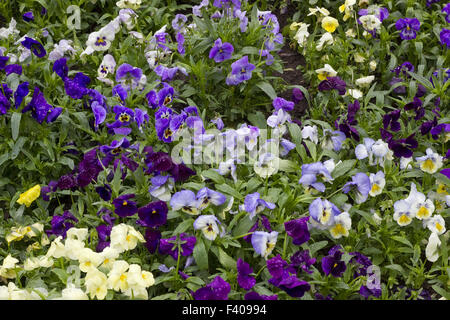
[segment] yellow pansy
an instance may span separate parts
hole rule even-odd
[[[36,185],[34,186],[25,192],[21,194],[20,195],[19,200],[18,198],[17,203],[26,205],[26,207],[29,207],[33,201],[35,201],[40,195],[41,188],[40,185]]]
[[[338,20],[332,17],[328,16],[327,16],[323,18],[322,23],[322,28],[326,30],[327,32],[332,33],[334,32],[339,25]]]

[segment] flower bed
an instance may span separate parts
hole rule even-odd
[[[3,214],[1,226],[0,299],[126,299],[179,300],[448,299],[450,295],[449,236],[447,229],[450,211],[449,88],[450,5],[436,1],[339,1],[339,7],[329,1],[287,1],[269,6],[264,1],[204,0],[195,4],[152,0],[86,1],[77,6],[67,1],[32,1],[0,3],[0,77],[0,131],[0,208]]]

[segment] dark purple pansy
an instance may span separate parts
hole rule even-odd
[[[377,297],[377,298],[381,297],[381,293],[382,293],[381,289],[377,288],[375,288],[369,289],[367,286],[363,285],[360,287],[359,294],[367,299],[371,296]]]
[[[46,51],[42,44],[38,41],[28,37],[25,37],[25,40],[24,40],[20,43],[26,48],[32,51],[33,54],[40,58],[44,57],[46,55]]]
[[[340,96],[341,95],[345,95],[346,91],[346,82],[336,75],[335,77],[329,77],[321,82],[320,82],[318,86],[318,90],[322,91],[337,90]]]
[[[36,119],[39,123],[42,123],[47,116],[49,112],[52,108],[52,106],[48,104],[43,94],[38,87],[35,87],[34,90],[32,98],[29,104],[28,104],[22,109],[22,113],[24,113],[30,110],[31,110],[32,114],[32,117]]]
[[[291,98],[294,103],[297,104],[304,99],[304,95],[302,91],[298,88],[293,88],[292,92],[292,96]]]
[[[84,187],[90,184],[91,182],[96,181],[99,174],[103,169],[101,164],[97,157],[97,149],[92,149],[84,154],[83,160],[78,164],[78,169],[77,182],[79,187]]]
[[[29,84],[28,82],[24,82],[20,84],[19,85],[14,93],[14,95],[15,105],[16,109],[20,106],[23,100],[29,93]]]
[[[56,191],[56,189],[57,181],[52,181],[54,180],[50,181],[48,185],[41,188],[41,194],[44,201],[49,201],[50,199],[49,195],[48,194],[52,192]]]
[[[407,158],[412,157],[413,153],[412,149],[416,149],[418,147],[418,143],[416,139],[414,138],[415,134],[416,133],[414,133],[407,137],[407,138],[395,140],[393,138],[388,144],[389,148],[393,151],[395,156],[398,157],[403,157]]]
[[[248,56],[245,56],[240,59],[236,61],[231,64],[232,69],[231,76],[227,77],[227,79],[226,83],[229,85],[236,85],[244,81],[249,80],[252,76],[252,71],[256,68],[254,64],[249,63]]]
[[[146,231],[144,237],[146,241],[145,245],[149,252],[153,254],[154,253],[155,253],[158,247],[161,237],[161,233],[159,230],[150,228],[146,228]]]
[[[288,221],[284,223],[285,229],[288,235],[293,238],[293,244],[298,245],[300,245],[306,242],[310,239],[310,234],[308,228],[307,222],[309,218],[310,217],[305,217],[297,219],[289,221]]]
[[[366,256],[359,252],[350,252],[349,255],[354,256],[350,259],[350,263],[358,264],[359,265],[357,269],[355,271],[354,277],[361,276],[366,276],[367,274],[367,268],[372,265],[372,263],[370,259]]]
[[[441,133],[444,132],[447,134],[450,132],[450,123],[442,123],[438,125],[435,125],[430,131],[431,135],[434,140],[438,140]]]
[[[304,271],[310,274],[314,272],[311,270],[311,266],[316,262],[316,258],[311,258],[309,252],[309,250],[299,250],[292,255],[290,259],[291,261],[291,266],[298,268],[299,267]]]
[[[253,271],[253,270],[248,263],[244,262],[240,257],[237,262],[237,270],[238,274],[237,279],[238,284],[244,289],[246,290],[250,290],[256,283],[256,279],[250,275]]]
[[[52,229],[50,230],[46,230],[47,235],[50,236],[50,235],[61,236],[64,238],[66,238],[67,229],[68,230],[74,226],[74,223],[78,223],[78,219],[74,217],[72,213],[69,211],[65,211],[62,216],[53,216],[52,219],[51,223]]]
[[[385,130],[389,129],[395,132],[400,131],[401,127],[401,123],[397,120],[400,118],[400,114],[401,110],[399,109],[394,111],[393,111],[384,115],[383,118],[383,126]]]
[[[113,204],[115,208],[115,213],[121,217],[126,217],[134,215],[138,210],[136,202],[132,201],[130,201],[130,199],[135,197],[135,195],[133,194],[125,194],[113,200]]]
[[[252,291],[247,293],[246,293],[244,297],[245,300],[277,300],[279,296],[275,295],[270,295],[272,296],[265,295],[261,295],[256,292]]]
[[[197,174],[196,173],[193,169],[192,169],[188,167],[183,163],[179,163],[181,164],[175,164],[169,172],[172,176],[173,177],[175,182],[182,182],[186,181],[190,177]]]
[[[159,244],[159,252],[164,255],[169,254],[174,260],[178,260],[178,241],[180,241],[181,253],[182,256],[190,256],[193,252],[196,241],[196,236],[189,236],[184,233],[179,234],[179,239],[175,236],[165,239],[160,239]]]
[[[231,290],[230,284],[228,283],[219,276],[217,276],[213,281],[206,286],[197,290],[193,294],[194,300],[228,300],[228,295]]]
[[[343,252],[341,249],[340,245],[335,246],[329,250],[328,256],[323,257],[322,260],[322,268],[323,272],[327,275],[331,275],[330,274],[334,277],[341,277],[345,271],[347,267],[344,261],[341,260]]]
[[[66,174],[68,175],[64,175],[59,178],[56,185],[56,188],[62,190],[69,190],[78,186],[77,185],[76,177],[71,174]]]
[[[96,187],[95,189],[98,194],[99,194],[100,198],[104,200],[105,201],[110,201],[112,192],[111,188],[108,184],[104,184],[106,185]]]
[[[138,209],[138,213],[139,219],[135,222],[145,227],[156,228],[160,227],[166,223],[167,219],[168,208],[166,202],[162,201],[155,201],[157,202],[152,202]]]

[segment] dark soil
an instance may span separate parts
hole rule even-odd
[[[278,53],[283,63],[283,73],[276,73],[273,75],[281,77],[288,85],[301,85],[307,88],[307,83],[305,83],[302,72],[296,68],[300,65],[305,66],[305,58],[298,52],[290,47],[290,41],[285,37],[284,47]],[[289,19],[292,17],[296,10],[296,6],[291,3],[289,3],[286,9],[282,11],[278,8],[274,13],[277,17],[281,30],[290,23]],[[305,99],[295,105],[294,110],[290,113],[294,119],[298,119],[303,116],[308,106],[307,102]],[[292,90],[288,90],[281,93],[278,96],[292,102]]]

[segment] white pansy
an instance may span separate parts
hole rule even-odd
[[[432,232],[428,240],[428,243],[425,250],[426,257],[428,261],[433,262],[437,261],[439,257],[439,248],[441,244],[441,241],[436,233]]]
[[[303,139],[307,139],[311,140],[314,144],[317,144],[318,142],[318,129],[316,125],[312,126],[308,126],[310,125],[303,127],[302,132],[301,130],[302,137]]]
[[[351,220],[350,216],[348,212],[342,212],[342,213],[334,217],[333,223],[329,229],[330,233],[334,239],[338,239],[342,237],[342,236],[347,237],[349,233],[348,231],[350,230],[351,226]]]
[[[430,231],[439,235],[443,234],[446,230],[445,221],[441,215],[436,215],[428,219],[423,222]]]
[[[375,78],[375,76],[371,75],[372,76],[368,76],[356,79],[355,82],[358,86],[363,87],[367,87],[372,83]]]

